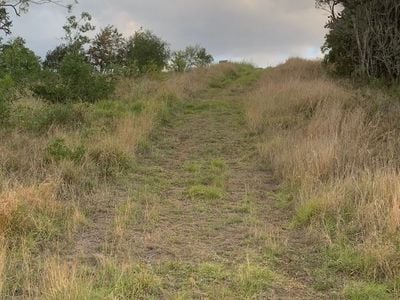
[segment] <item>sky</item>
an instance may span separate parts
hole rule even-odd
[[[227,59],[235,61],[245,61],[263,67],[274,65],[283,62],[290,57],[316,58],[321,56],[320,50],[325,34],[324,25],[328,16],[321,10],[315,9],[314,0],[79,0],[72,13],[77,15],[84,10],[92,14],[94,25],[99,29],[109,25],[115,25],[125,36],[130,36],[141,27],[151,30],[169,43],[172,50],[182,49],[188,45],[199,44],[207,49],[218,60]],[[43,57],[47,51],[60,44],[63,33],[62,27],[68,14],[66,9],[53,5],[41,5],[32,7],[28,13],[14,19],[13,36],[21,36],[27,41],[27,45],[39,55]]]

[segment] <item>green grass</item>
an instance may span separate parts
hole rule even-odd
[[[309,225],[315,216],[318,216],[323,212],[325,204],[319,199],[313,199],[301,204],[299,208],[297,208],[295,216],[293,222],[293,226],[298,226],[298,227],[302,226]]]
[[[260,296],[269,289],[274,282],[277,281],[277,276],[269,269],[265,267],[250,264],[246,264],[239,267],[235,277],[235,279],[237,286],[237,291],[240,295],[246,299],[253,299],[257,296]]]
[[[192,199],[196,199],[215,200],[221,199],[223,198],[225,193],[223,189],[214,186],[196,185],[189,188],[188,188],[187,193]]]
[[[209,86],[214,89],[221,89],[226,88],[233,85],[241,87],[242,86],[246,86],[250,85],[258,80],[261,74],[262,70],[256,68],[250,64],[242,63],[243,64],[238,64],[237,68],[227,73],[224,77],[216,78],[210,82]]]
[[[345,287],[343,293],[345,298],[349,300],[384,300],[395,299],[389,294],[387,286],[381,284],[365,282],[352,282]]]

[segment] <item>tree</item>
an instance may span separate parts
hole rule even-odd
[[[112,26],[107,26],[98,33],[92,42],[88,52],[91,62],[99,71],[103,72],[107,72],[113,70],[117,66],[124,66],[126,58],[126,41],[116,28]]]
[[[0,77],[4,77],[7,75],[11,76],[12,80],[22,89],[31,82],[36,79],[40,71],[40,64],[39,59],[34,52],[29,49],[25,46],[25,40],[21,38],[17,38],[12,40],[5,44],[0,47]]]
[[[214,60],[213,56],[209,54],[205,48],[195,45],[197,46],[188,46],[185,50],[175,51],[172,55],[170,66],[171,69],[177,72],[183,72],[191,69],[195,67],[202,67],[211,64]]]
[[[70,10],[72,7],[72,3],[66,5],[61,2],[63,1],[53,0],[0,0],[0,31],[2,31],[6,34],[11,34],[12,21],[11,20],[10,14],[13,13],[18,16],[25,12],[27,12],[31,4],[44,4],[51,3],[57,5],[62,6]],[[73,0],[73,4],[77,2],[76,0]]]
[[[136,65],[140,73],[145,73],[151,71],[161,71],[167,66],[170,53],[167,43],[157,36],[150,31],[139,30],[135,34],[128,42],[128,49],[127,53],[128,63],[131,64]]]
[[[90,39],[86,34],[94,30],[95,30],[95,26],[91,25],[92,17],[88,12],[82,12],[79,17],[73,15],[68,17],[66,23],[63,27],[65,34],[64,38],[63,38],[68,46],[75,46],[79,50],[85,45],[89,43]]]
[[[68,46],[64,44],[61,44],[54,49],[52,50],[47,52],[46,57],[43,63],[43,67],[50,70],[55,71],[59,69],[62,62],[64,58],[67,54],[72,52],[74,51],[74,47]]]
[[[323,49],[326,54],[326,62],[334,65],[339,73],[347,75],[359,75],[370,78],[383,78],[391,82],[399,81],[400,77],[400,2],[396,0],[317,0],[317,6],[325,9],[330,12],[330,16],[326,26],[329,29]]]
[[[63,27],[66,35],[62,38],[65,42],[54,49],[46,53],[46,58],[43,64],[44,67],[49,69],[55,71],[59,69],[64,58],[69,54],[73,53],[77,53],[84,54],[84,46],[90,42],[90,39],[87,34],[95,29],[95,28],[91,23],[92,18],[90,14],[86,12],[82,12],[79,18],[75,16],[69,16],[66,23]]]

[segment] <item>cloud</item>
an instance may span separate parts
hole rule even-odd
[[[327,18],[322,11],[315,9],[313,0],[200,0],[95,0],[80,0],[79,6],[75,7],[75,12],[88,11],[94,16],[95,23],[99,28],[111,24],[116,25],[125,35],[131,35],[136,30],[141,27],[152,30],[170,43],[172,49],[178,49],[190,44],[201,44],[217,57],[250,61],[256,64],[264,66],[278,63],[290,56],[314,57],[319,55],[319,48],[322,43],[325,32],[323,26]],[[34,7],[30,13],[16,20],[14,30],[15,34],[25,37],[32,48],[42,54],[48,49],[54,46],[62,33],[61,27],[64,23],[66,12],[57,7],[51,6]]]

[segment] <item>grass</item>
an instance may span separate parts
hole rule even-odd
[[[216,200],[223,198],[224,192],[221,188],[211,186],[197,185],[196,185],[191,187],[187,190],[188,195],[192,198],[195,199]]]
[[[346,299],[353,300],[375,300],[393,299],[388,292],[388,288],[385,285],[373,283],[358,282],[354,282],[347,285],[344,290],[344,295]]]
[[[114,262],[103,264],[99,274],[93,275],[91,271],[61,263],[68,256],[77,259],[76,247],[88,251],[98,251],[90,245],[79,245],[79,237],[92,230],[96,231],[96,238],[107,240],[108,236],[99,224],[103,223],[112,228],[116,241],[125,238],[124,234],[130,226],[157,219],[157,208],[148,208],[149,203],[156,204],[157,195],[152,199],[140,196],[148,202],[136,202],[127,187],[127,182],[132,182],[136,169],[136,155],[150,151],[150,135],[155,127],[167,125],[163,121],[173,117],[173,110],[182,99],[190,100],[207,89],[210,81],[217,79],[237,67],[229,65],[201,69],[185,74],[170,74],[160,79],[121,79],[112,98],[93,103],[52,104],[28,97],[14,102],[10,110],[10,119],[0,130],[0,237],[0,298],[49,298],[54,299],[71,298],[157,298],[160,292],[159,279],[145,268],[127,268]],[[165,184],[166,179],[147,176],[147,185]],[[217,161],[213,168],[220,169],[222,165]],[[109,213],[102,216],[102,209]],[[115,214],[111,208],[116,205]]]
[[[76,266],[70,267],[54,259],[47,264],[47,272],[45,276],[46,286],[46,299],[65,299],[69,298],[78,299],[156,299],[173,296],[167,294],[166,290],[175,290],[174,299],[187,299],[200,297],[206,294],[215,299],[225,298],[238,299],[251,299],[265,295],[269,290],[273,281],[276,280],[276,275],[271,271],[265,268],[249,264],[228,268],[218,264],[207,263],[196,265],[169,262],[154,268],[144,265],[138,265],[131,262],[118,263],[111,259],[104,258],[99,261],[100,267],[96,273],[92,273],[90,269],[80,268]]]
[[[292,298],[317,299],[324,297],[355,299],[385,299],[398,298],[400,267],[398,249],[400,221],[399,204],[399,152],[398,103],[389,92],[365,87],[356,89],[345,82],[338,82],[326,75],[319,62],[292,59],[279,67],[260,70],[246,64],[225,64],[178,75],[166,74],[159,78],[121,79],[114,97],[95,103],[51,104],[29,98],[13,103],[9,122],[0,132],[0,298],[97,299],[245,299]]]
[[[342,266],[340,271],[350,276],[354,275],[374,281],[391,281],[400,275],[398,255],[398,237],[400,226],[398,192],[399,177],[398,168],[400,164],[398,146],[400,133],[397,124],[399,104],[389,92],[367,87],[355,87],[345,81],[339,82],[329,77],[322,68],[320,61],[307,61],[300,59],[291,59],[276,68],[269,68],[263,72],[257,88],[250,92],[244,104],[250,130],[259,139],[259,154],[268,164],[280,180],[293,191],[290,201],[286,201],[286,196],[279,193],[275,196],[278,206],[294,205],[293,224],[301,228],[307,228],[311,232],[318,232],[320,241],[315,247],[326,246],[339,256],[335,262]],[[380,287],[372,283],[369,287],[370,294],[379,293]],[[352,299],[358,299],[356,295],[362,291],[353,293]]]

